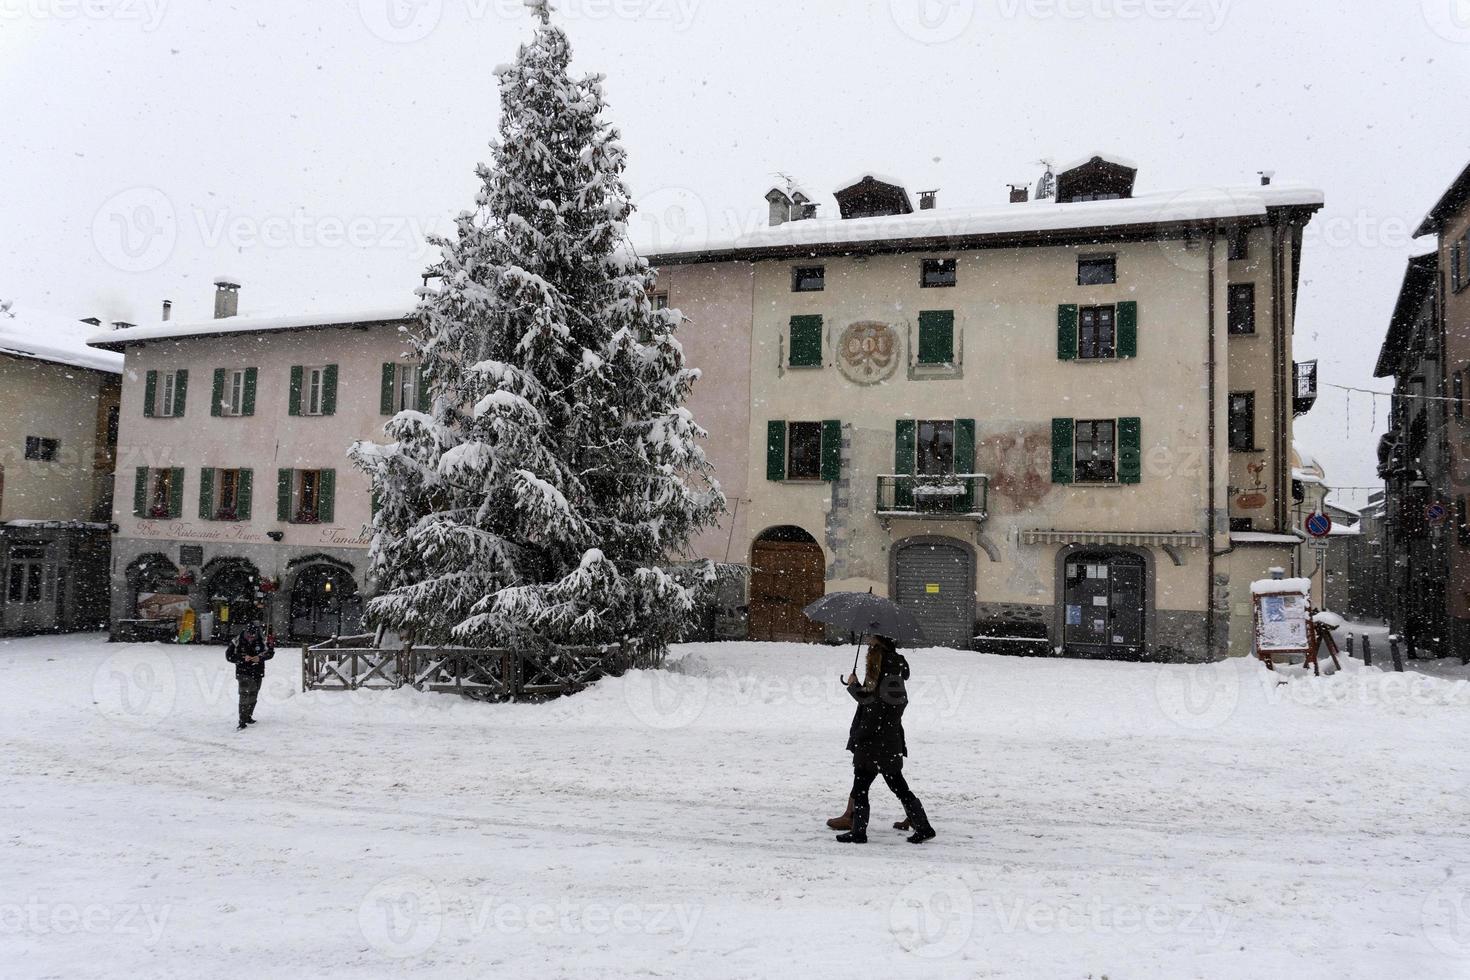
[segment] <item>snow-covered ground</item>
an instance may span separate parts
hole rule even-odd
[[[907,771],[941,835],[917,848],[889,829],[897,804],[876,787],[873,843],[839,846],[822,824],[846,797],[848,699],[836,684],[850,651],[758,643],[681,647],[669,669],[608,680],[583,695],[542,706],[481,706],[438,695],[299,693],[299,658],[285,650],[271,663],[255,728],[234,732],[234,684],[219,649],[108,645],[95,636],[0,641],[0,976],[183,976],[710,977],[1365,978],[1470,976],[1470,761],[1464,751],[1470,685],[1416,674],[1390,675],[1356,665],[1317,680],[1290,669],[1275,678],[1250,661],[1194,667],[1001,658],[946,651],[915,651]]]

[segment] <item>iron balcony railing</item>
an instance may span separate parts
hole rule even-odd
[[[882,516],[948,517],[983,520],[988,510],[988,476],[981,474],[955,474],[951,475],[884,475],[877,478],[877,512]]]

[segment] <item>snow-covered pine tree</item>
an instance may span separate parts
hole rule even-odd
[[[431,266],[411,335],[433,406],[429,412],[402,411],[385,426],[390,444],[355,444],[352,458],[372,476],[375,494],[372,563],[378,593],[367,603],[369,621],[413,637],[416,642],[531,648],[635,641],[643,661],[655,660],[684,627],[715,570],[706,564],[677,575],[664,570],[698,531],[713,524],[725,503],[699,442],[704,433],[683,405],[699,372],[686,366],[675,332],[680,314],[652,307],[653,273],[627,242],[626,226],[633,209],[622,176],[626,155],[604,113],[602,76],[571,77],[569,39],[551,20],[547,0],[526,0],[541,23],[514,63],[497,69],[502,114],[491,166],[480,165],[476,208],[458,216],[456,236],[433,239],[443,257]]]

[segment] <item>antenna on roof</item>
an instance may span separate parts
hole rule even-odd
[[[1056,181],[1053,161],[1043,158],[1036,162],[1044,167],[1044,172],[1038,183],[1035,195],[1035,200],[1051,199],[1055,196],[1056,188]]]

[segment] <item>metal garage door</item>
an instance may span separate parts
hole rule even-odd
[[[913,544],[902,547],[896,559],[895,597],[897,602],[915,613],[924,629],[929,642],[935,645],[962,648],[970,647],[974,622],[974,598],[970,552],[958,545],[934,542]]]

